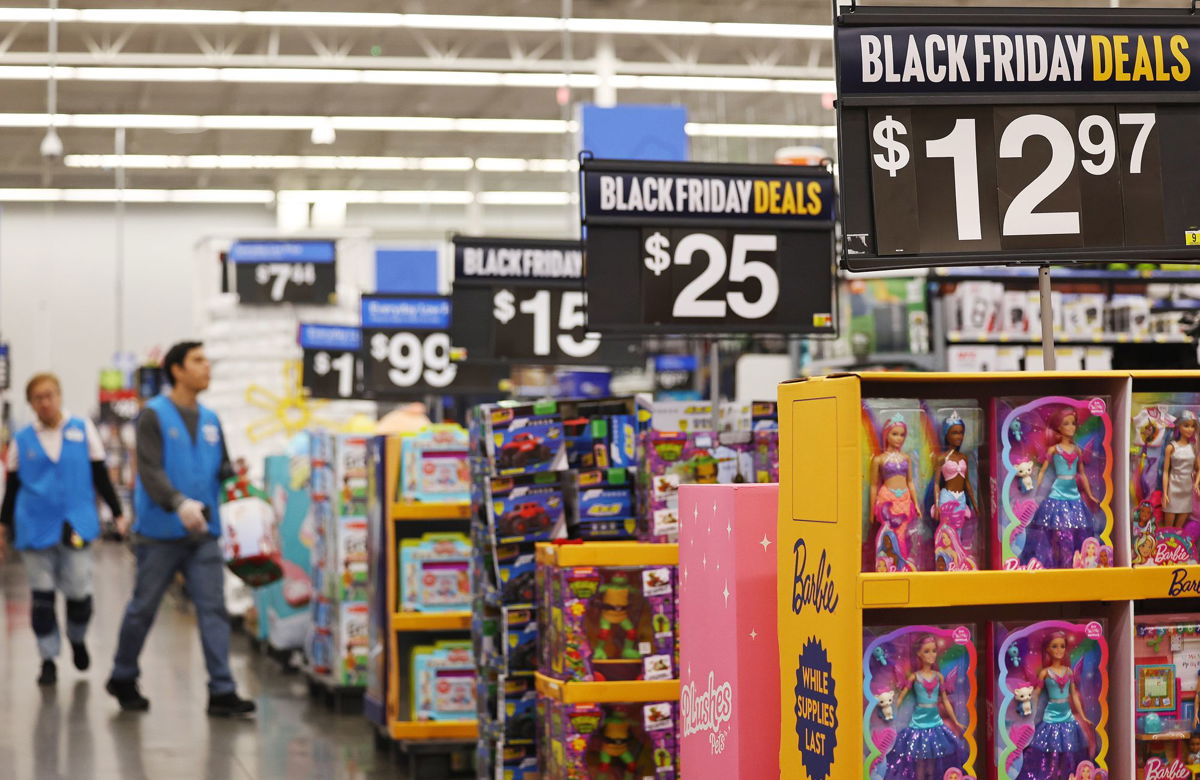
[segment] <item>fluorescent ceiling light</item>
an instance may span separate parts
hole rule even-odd
[[[694,37],[731,37],[824,40],[832,39],[832,27],[828,25],[709,22],[678,20],[570,18],[492,15],[418,14],[364,12],[243,11],[199,9],[128,8],[88,9],[59,8],[56,14],[59,23],[301,27],[349,28],[408,28],[412,29],[557,33],[566,30],[582,34],[649,35],[670,35]],[[17,8],[0,8],[0,22],[49,22],[52,12],[43,6]]]
[[[388,190],[282,190],[277,193],[269,190],[222,190],[200,189],[177,190],[155,189],[124,189],[0,188],[0,202],[47,202],[114,203],[121,199],[129,203],[185,203],[234,204],[311,203],[329,202],[362,205],[466,205],[475,201],[475,196],[469,191]],[[564,205],[572,201],[574,195],[563,192],[515,192],[502,191],[479,193],[478,202],[489,205],[538,205],[547,206]]]
[[[0,202],[66,202],[113,203],[120,199],[132,203],[207,203],[268,204],[274,201],[276,195],[268,190],[187,190],[127,189],[120,191],[113,189],[8,188],[0,188]]]
[[[476,200],[480,203],[486,205],[518,205],[541,206],[557,206],[570,204],[575,200],[573,193],[561,192],[505,191],[481,192]]]
[[[748,124],[701,123],[689,122],[685,126],[685,130],[688,135],[694,137],[766,138],[770,139],[823,138],[833,139],[837,137],[837,129],[835,125]]]
[[[599,85],[597,74],[581,73],[571,74],[436,70],[367,70],[324,68],[236,68],[160,67],[62,67],[0,65],[0,80],[47,80],[52,74],[59,81],[149,82],[164,83],[237,83],[348,84],[434,86],[558,88],[564,86],[580,89],[591,89]],[[814,94],[835,92],[835,82],[825,79],[786,79],[695,76],[616,74],[611,81],[616,89],[636,90]]]
[[[308,155],[125,155],[102,154],[98,155],[66,155],[63,162],[67,167],[112,169],[120,166],[133,169],[252,170],[287,170],[291,169],[324,170],[430,171],[461,172],[469,171],[476,167],[476,162],[470,157],[433,157],[429,158]],[[531,166],[529,161],[516,158],[502,158],[488,161],[478,168],[482,171],[535,171],[550,170],[550,164],[561,163],[561,170],[567,170],[567,160],[536,160],[531,162],[547,166]],[[502,164],[491,167],[493,163]]]

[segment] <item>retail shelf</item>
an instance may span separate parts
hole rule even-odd
[[[859,573],[858,599],[860,608],[909,608],[1090,601],[1117,601],[1200,596],[1200,566],[1172,567],[1153,567],[1073,570],[880,573]]]
[[[1154,334],[1147,336],[1133,336],[1129,334],[1107,333],[1089,337],[1073,336],[1054,336],[1055,345],[1105,345],[1128,344],[1180,344],[1193,343],[1195,338],[1182,334]],[[952,331],[947,334],[947,341],[951,343],[984,344],[1004,344],[1040,346],[1041,340],[1029,337],[1004,334],[994,334],[972,335],[956,331]]]
[[[412,520],[465,520],[470,518],[471,509],[469,503],[394,503],[391,507],[391,516],[393,520],[401,521]]]
[[[1118,270],[1073,268],[1053,266],[1051,270],[1051,278],[1059,281],[1098,282],[1110,281],[1121,282],[1155,282],[1188,284],[1200,282],[1200,269],[1178,270]],[[983,266],[956,268],[947,267],[933,269],[929,276],[931,280],[948,282],[969,281],[992,281],[1021,280],[1036,281],[1039,272],[1036,267],[996,267]]]
[[[869,353],[863,360],[853,356],[839,358],[817,359],[804,366],[803,370],[806,375],[817,375],[836,370],[852,370],[856,366],[899,365],[909,365],[919,370],[930,371],[938,370],[940,364],[937,355],[933,353],[894,352]]]
[[[393,631],[414,632],[448,630],[468,630],[471,625],[472,614],[468,611],[454,611],[452,612],[433,612],[429,613],[409,612],[398,613],[393,616],[392,623]]]
[[[680,696],[680,680],[648,681],[566,682],[547,677],[540,673],[536,673],[537,691],[543,695],[567,704],[588,703],[626,703],[668,701],[677,701]]]
[[[538,543],[537,548],[538,561],[562,567],[579,566],[665,566],[678,564],[678,544],[659,544],[628,541],[593,542],[570,544]]]
[[[473,741],[478,737],[478,726],[476,721],[391,721],[388,725],[389,736],[395,740],[460,740]]]

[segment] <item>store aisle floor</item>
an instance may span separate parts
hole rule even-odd
[[[39,667],[33,635],[29,627],[29,593],[21,566],[11,563],[0,565],[0,694],[0,776],[8,780],[285,780],[372,780],[401,777],[384,753],[375,752],[371,730],[362,715],[335,716],[308,698],[305,680],[301,674],[285,675],[274,661],[253,653],[245,636],[235,635],[232,664],[242,695],[257,701],[259,709],[256,719],[231,721],[206,717],[206,676],[193,613],[172,596],[166,597],[142,657],[142,691],[152,702],[149,714],[122,713],[105,690],[121,614],[132,586],[133,558],[125,548],[112,544],[100,544],[96,560],[96,613],[89,636],[93,667],[83,674],[70,665],[69,649],[59,661],[58,687],[40,690],[35,681]]]

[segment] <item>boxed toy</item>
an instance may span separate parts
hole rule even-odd
[[[631,414],[621,414],[590,417],[578,417],[564,422],[569,464],[571,468],[600,469],[637,466],[637,429],[636,416]]]
[[[1197,675],[1200,670],[1200,613],[1137,616],[1134,645],[1134,702],[1136,717],[1137,779],[1144,780],[1183,778],[1190,780],[1200,769],[1200,735],[1196,734],[1197,700],[1200,696]]]
[[[611,468],[603,470],[584,471],[577,474],[578,515],[577,526],[572,536],[586,540],[617,540],[633,538],[636,534],[637,512],[636,473],[630,468]]]
[[[998,671],[993,683],[996,770],[998,780],[1076,780],[1083,776],[1101,780],[1108,777],[1108,673],[1109,647],[1102,621],[1080,624],[1055,619],[1026,624],[993,623],[992,660]]]
[[[880,780],[895,778],[927,778],[934,779],[978,777],[973,763],[978,754],[976,711],[977,696],[976,679],[977,659],[973,626],[918,626],[894,628],[864,628],[863,687],[864,715],[863,779]]]
[[[398,482],[399,499],[429,502],[470,502],[470,471],[468,453],[468,435],[459,425],[443,424],[403,438],[401,448],[400,478]]]
[[[368,533],[367,521],[360,519],[348,519],[342,518],[337,521],[338,527],[338,536],[334,553],[334,570],[340,584],[338,599],[345,601],[366,601],[369,576]]]
[[[1037,398],[999,399],[993,400],[993,511],[997,533],[993,556],[996,569],[1091,568],[1112,566],[1113,427],[1108,411],[1109,397],[1082,398],[1050,396]]]
[[[350,686],[358,686],[365,685],[369,658],[369,612],[367,604],[362,602],[348,602],[340,605],[337,629],[334,635],[334,655],[333,674],[335,683]]]
[[[444,720],[457,721],[474,719],[476,708],[476,691],[475,668],[469,643],[456,641],[444,640],[433,645],[413,647],[411,658],[412,670],[411,688],[413,716],[415,720]]]
[[[974,400],[922,400],[923,420],[933,426],[932,461],[929,465],[932,476],[923,493],[922,512],[934,530],[932,541],[933,569],[939,571],[969,571],[979,569],[983,561],[983,528],[987,527],[986,505],[980,494],[980,449],[986,430],[982,410]]]
[[[677,776],[677,733],[673,702],[662,702],[639,704],[567,704],[545,701],[550,738],[546,741],[546,765],[541,780],[674,780]]]
[[[339,437],[336,443],[336,459],[334,463],[334,483],[332,487],[336,501],[336,511],[342,517],[365,517],[367,513],[368,485],[368,447],[366,438],[356,437]]]
[[[727,484],[751,482],[755,477],[754,447],[749,432],[740,437],[707,433],[689,433],[652,430],[646,433],[646,469],[649,483],[647,523],[642,535],[643,541],[674,542],[678,537],[678,487],[682,484]]]
[[[488,525],[494,539],[500,542],[520,541],[533,542],[565,537],[566,533],[566,487],[570,480],[570,473],[543,473],[505,477],[494,477],[487,480],[486,508],[488,513]]]
[[[1197,563],[1197,539],[1200,534],[1200,501],[1196,501],[1197,480],[1200,475],[1197,471],[1197,419],[1200,415],[1200,393],[1134,393],[1131,410],[1130,437],[1130,484],[1132,561],[1135,566]]]
[[[458,533],[426,533],[421,537],[401,540],[399,561],[400,571],[400,609],[404,611],[436,612],[469,609],[472,598],[470,575],[470,542],[465,535]]]
[[[755,477],[753,481],[760,483],[774,483],[779,481],[778,420],[777,402],[753,402],[752,407],[752,428],[754,452],[753,457]]]
[[[862,399],[862,412],[864,444],[862,449],[867,455],[863,473],[867,475],[863,497],[863,570],[877,572],[933,570],[932,536],[921,500],[924,486],[931,482],[932,460],[927,454],[932,451],[928,420],[920,402],[914,399]]]
[[[479,451],[493,466],[495,474],[502,476],[561,470],[567,467],[565,441],[562,419],[555,402],[517,405],[483,405],[475,408],[472,438],[478,441]]]
[[[558,567],[542,562],[543,606],[538,612],[539,627],[542,632],[542,673],[556,679],[582,681],[665,680],[674,678],[676,653],[675,571],[673,566],[600,567],[592,566]]]

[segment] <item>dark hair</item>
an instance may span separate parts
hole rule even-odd
[[[172,370],[173,366],[183,367],[187,355],[193,350],[203,346],[203,342],[195,341],[184,341],[175,344],[169,349],[163,359],[163,366],[164,380],[174,386],[175,380]]]

